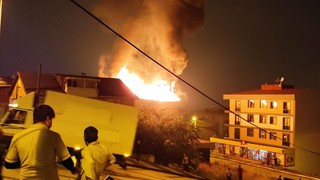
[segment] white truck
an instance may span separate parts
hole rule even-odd
[[[115,154],[126,156],[130,156],[133,149],[138,121],[138,109],[134,107],[87,98],[50,91],[46,91],[43,104],[48,104],[54,109],[56,116],[53,120],[52,130],[58,132],[71,153],[72,153],[76,150],[82,149],[85,145],[83,138],[83,132],[86,127],[93,126],[97,128],[99,132],[99,141],[110,149]],[[22,130],[27,128],[33,124],[33,105],[35,96],[34,92],[16,100],[16,102],[12,103],[8,111],[1,120],[0,125],[4,135],[2,142],[8,146],[13,135]]]

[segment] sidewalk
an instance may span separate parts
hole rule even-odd
[[[245,159],[237,157],[225,157],[222,155],[215,155],[210,157],[212,158],[210,159],[214,159],[215,161],[224,162],[231,166],[232,166],[233,163],[233,168],[237,168],[238,165],[245,166],[249,169],[256,169],[257,172],[260,172],[272,178],[280,175],[282,175],[282,177],[285,177],[291,179],[297,179],[302,178],[300,179],[316,180],[320,180],[320,178],[310,176],[302,174],[293,170],[286,169],[286,168],[282,166],[278,166],[270,165],[262,164],[262,162],[248,159]],[[272,176],[276,174],[276,176]]]

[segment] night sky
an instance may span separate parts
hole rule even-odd
[[[200,25],[182,39],[184,49],[188,55],[189,62],[180,77],[220,103],[227,103],[222,99],[223,94],[259,88],[262,83],[275,83],[276,79],[283,76],[285,84],[290,84],[296,87],[320,88],[320,77],[319,73],[320,63],[320,1],[316,0],[284,1],[275,0],[243,1],[206,0],[204,4],[204,18]],[[116,36],[68,0],[43,1],[37,0],[22,1],[18,0],[3,0],[1,39],[0,76],[9,76],[21,70],[37,71],[40,63],[42,64],[42,71],[47,73],[86,74],[92,76],[98,76],[98,59],[100,54],[107,54],[111,51]],[[189,105],[215,105],[209,101],[193,90],[185,85],[177,83],[181,90],[187,93]],[[89,10],[93,10],[100,2],[95,0],[90,3],[78,0]],[[108,24],[112,27],[118,27],[126,16],[120,17],[114,15],[112,19],[114,24]]]

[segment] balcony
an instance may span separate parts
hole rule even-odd
[[[283,146],[290,146],[290,142],[284,141],[282,143]]]
[[[290,130],[290,126],[283,126],[283,130]]]
[[[283,113],[285,114],[289,114],[290,112],[290,110],[288,109],[283,109]]]

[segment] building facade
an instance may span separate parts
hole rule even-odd
[[[295,166],[295,149],[294,145],[295,141],[296,104],[296,94],[293,86],[289,86],[281,84],[277,84],[273,85],[263,84],[260,89],[256,90],[240,92],[231,94],[225,94],[224,99],[229,101],[229,111],[225,112],[229,114],[229,121],[225,124],[228,129],[228,135],[222,139],[218,138],[210,138],[210,141],[215,143],[215,147],[212,153],[222,153],[228,156],[234,156],[246,159],[255,160],[270,165]]]

